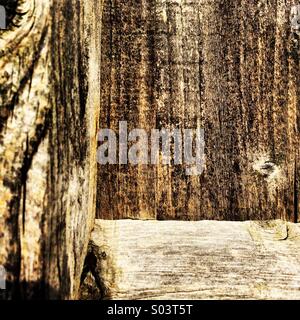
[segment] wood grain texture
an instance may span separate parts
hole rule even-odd
[[[299,221],[299,53],[295,46],[296,35],[291,32],[289,21],[291,1],[202,0],[196,1],[180,0],[112,0],[103,2],[96,0],[21,0],[22,10],[27,14],[16,20],[18,27],[9,24],[8,30],[0,32],[0,264],[6,268],[8,276],[7,298],[77,298],[83,266],[96,210],[96,191],[98,216],[104,219],[120,219],[195,220],[206,219],[235,220],[280,218],[293,221]],[[127,120],[130,128],[194,128],[197,124],[205,128],[207,161],[204,174],[198,177],[186,177],[184,167],[175,166],[137,167],[128,166],[102,167],[96,168],[96,135],[98,126],[117,129],[119,120]],[[297,273],[296,241],[289,238],[279,246],[280,262],[273,253],[272,240],[266,253],[263,243],[257,264],[259,270],[271,268],[267,262],[276,262],[278,273],[271,296],[280,296],[288,290],[291,296],[297,296],[288,279],[292,279],[298,286],[298,279],[292,271],[286,274],[282,265],[286,253]],[[136,261],[126,260],[122,251],[127,249],[124,241],[114,259],[124,259],[130,278],[136,270],[142,278]],[[124,230],[116,234],[112,246],[129,231],[133,241],[130,248],[134,251],[135,235],[125,221]],[[238,245],[232,243],[238,232],[226,227],[226,237],[236,251]],[[156,274],[149,271],[149,280],[154,281],[147,295],[157,294]],[[163,296],[174,295],[168,290],[170,271],[166,273]],[[253,240],[254,244],[245,247],[245,259],[260,240]],[[112,287],[119,272],[110,272]],[[263,276],[262,283],[273,283],[269,277]],[[249,240],[246,232],[241,234],[243,243]],[[247,274],[240,268],[237,274],[247,278]],[[222,247],[222,242],[216,233],[216,243]],[[146,241],[147,229],[139,236]],[[163,265],[154,265],[158,274]],[[178,279],[180,293],[185,291]],[[158,235],[149,229],[149,237]],[[253,230],[254,238],[262,232]],[[264,288],[261,297],[269,296]],[[195,257],[187,255],[187,259],[194,261]],[[178,264],[184,267],[184,257]],[[245,296],[252,296],[247,290]]]
[[[49,152],[50,158],[48,199],[49,203],[49,214],[45,218],[48,228],[45,236],[47,240],[44,255],[45,271],[47,276],[46,281],[54,287],[62,299],[73,299],[78,297],[80,279],[89,239],[95,216],[96,187],[97,171],[96,160],[97,141],[96,137],[100,110],[101,33],[102,1],[94,0],[82,2],[77,0],[68,0],[62,1],[54,0],[52,10],[52,27],[50,52],[52,57],[52,77],[51,81],[53,93],[51,97],[52,109],[52,121],[50,131],[50,147]]]
[[[105,219],[140,218],[183,220],[217,219],[222,220],[283,219],[298,222],[299,195],[299,51],[293,44],[296,37],[291,31],[289,16],[293,1],[262,0],[253,2],[243,0],[191,1],[163,0],[123,1],[110,0],[104,3],[102,50],[102,82],[100,127],[118,130],[119,121],[127,120],[130,128],[144,128],[148,131],[152,128],[204,128],[206,145],[206,169],[200,177],[186,177],[184,166],[139,166],[109,165],[99,167],[97,217]]]
[[[47,183],[47,168],[49,163],[48,150],[48,137],[47,130],[49,118],[49,60],[48,49],[49,39],[50,9],[48,1],[22,1],[22,6],[17,9],[21,12],[27,12],[24,16],[14,21],[19,27],[9,24],[7,30],[0,31],[0,264],[7,269],[7,289],[6,293],[8,298],[19,297],[23,294],[28,294],[28,298],[32,297],[32,287],[41,280],[43,272],[40,260],[42,252],[41,236],[42,231],[40,226],[47,202],[44,197]],[[26,282],[28,287],[22,286]]]
[[[269,222],[227,222],[205,221],[197,222],[167,221],[143,221],[121,220],[112,221],[102,220],[97,220],[92,235],[92,240],[94,247],[98,246],[99,266],[100,277],[107,291],[107,299],[230,299],[300,299],[300,255],[299,251],[300,237],[300,229],[299,225],[278,220]]]
[[[100,46],[102,6],[102,1],[45,1],[23,0],[25,15],[18,22],[18,27],[9,26],[8,30],[0,32],[0,177],[0,264],[7,269],[7,283],[6,298],[45,299],[68,299],[77,297],[82,269],[95,216],[96,186],[96,152],[97,148],[96,137],[100,108],[100,90],[101,50]]]

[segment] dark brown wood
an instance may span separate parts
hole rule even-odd
[[[280,218],[297,222],[299,205],[298,196],[299,156],[297,152],[299,145],[299,51],[292,45],[297,36],[291,32],[290,15],[292,1],[160,1],[105,1],[103,22],[102,53],[102,95],[100,127],[118,130],[119,121],[126,120],[132,128],[196,128],[198,123],[205,130],[206,154],[206,169],[200,177],[187,177],[183,166],[99,166],[97,217],[105,219],[132,218],[195,220],[208,219],[235,220]]]

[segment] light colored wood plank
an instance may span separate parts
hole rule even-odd
[[[107,298],[116,299],[300,299],[300,226],[278,220],[270,222],[219,222],[211,221],[191,222],[169,221],[165,222],[153,221],[141,221],[123,220],[111,221],[97,220],[92,235],[92,243],[99,251],[97,256],[106,257],[99,259],[98,266],[99,273],[108,293]]]

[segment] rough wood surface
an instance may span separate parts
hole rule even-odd
[[[0,32],[0,217],[0,264],[7,269],[7,298],[55,298],[68,299],[77,297],[82,269],[95,214],[96,173],[96,137],[100,108],[100,49],[102,1],[52,0],[25,0],[17,2],[23,7],[16,6],[18,11],[27,13],[13,22],[18,26],[8,25],[8,29]]]
[[[299,140],[299,51],[293,44],[297,37],[291,30],[290,13],[294,1],[200,0],[196,1],[182,0],[155,0],[127,1],[112,0],[104,2],[102,54],[102,87],[101,128],[109,127],[117,131],[119,121],[127,120],[130,128],[195,128],[200,125],[205,130],[206,150],[206,169],[200,177],[189,177],[185,175],[185,168],[181,166],[99,166],[99,177],[97,215],[101,219],[146,218],[192,220],[210,219],[237,220],[267,219],[282,218],[294,222],[298,220]]]
[[[113,219],[123,218],[188,220],[211,219],[232,220],[280,218],[293,221],[299,220],[299,52],[295,47],[296,35],[291,32],[289,17],[292,1],[200,0],[127,0],[50,0],[2,0],[25,15],[9,12],[7,30],[0,31],[0,262],[7,270],[7,298],[77,298],[81,275],[96,208],[96,191],[98,217]],[[187,177],[183,167],[174,166],[138,167],[125,166],[105,167],[96,166],[96,135],[98,126],[116,129],[119,120],[127,120],[130,128],[168,128],[177,127],[194,128],[197,124],[205,128],[207,161],[204,174],[198,177]]]
[[[300,225],[289,223],[279,220],[268,222],[225,222],[205,221],[197,222],[167,221],[143,221],[121,220],[113,221],[97,220],[92,236],[93,247],[98,246],[99,264],[98,268],[102,282],[107,291],[107,298],[114,299],[300,299]]]
[[[47,182],[47,168],[49,163],[48,148],[49,138],[47,132],[50,106],[49,101],[49,58],[48,49],[49,39],[50,9],[48,1],[22,1],[23,5],[18,11],[27,13],[16,21],[19,28],[9,24],[7,30],[1,30],[0,35],[0,264],[7,269],[7,288],[6,293],[8,298],[19,297],[24,294],[30,298],[34,286],[40,282],[43,267],[41,263],[42,245],[41,241],[43,232],[41,225],[46,204],[45,193]],[[25,281],[29,287],[22,286]]]

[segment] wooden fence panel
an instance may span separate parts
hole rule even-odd
[[[205,133],[205,145],[206,165],[204,172],[198,176],[186,176],[184,166],[172,165],[147,166],[141,165],[114,165],[99,166],[97,217],[104,219],[130,218],[195,220],[207,219],[236,220],[281,218],[292,221],[298,221],[299,131],[299,59],[295,43],[297,35],[291,31],[290,16],[292,1],[263,1],[250,2],[245,0],[210,1],[206,0],[192,1],[163,0],[123,1],[105,1],[103,21],[102,56],[102,89],[100,127],[119,131],[119,121],[128,121],[128,132],[133,128],[155,129],[168,128],[203,128]]]

